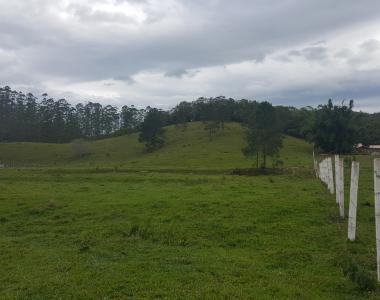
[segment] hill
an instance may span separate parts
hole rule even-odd
[[[2,268],[0,275],[0,299],[295,299],[379,299],[378,287],[372,285],[376,274],[375,226],[374,220],[372,157],[366,156],[358,157],[362,164],[359,194],[357,242],[347,242],[347,220],[340,220],[335,199],[310,171],[312,167],[311,145],[301,140],[286,136],[281,154],[285,167],[307,167],[307,173],[299,170],[276,175],[246,176],[232,176],[226,170],[249,167],[252,163],[241,154],[243,143],[243,130],[239,124],[227,124],[225,130],[210,138],[201,123],[192,123],[184,130],[180,127],[167,127],[167,144],[157,152],[146,153],[135,134],[90,142],[85,145],[90,155],[75,158],[71,144],[12,143],[0,145],[0,156],[24,166],[35,165],[39,168],[12,168],[0,170],[0,261]],[[349,160],[347,157],[346,172],[346,211],[349,197]],[[117,167],[124,172],[115,172]]]
[[[226,124],[225,129],[210,138],[201,122],[189,123],[186,127],[180,126],[172,126],[166,127],[167,142],[163,148],[150,154],[146,152],[143,145],[138,142],[138,134],[133,134],[100,140],[84,142],[83,146],[89,154],[79,158],[72,144],[19,143],[0,143],[0,161],[11,162],[18,166],[36,166],[47,165],[51,166],[90,167],[96,166],[101,167],[113,167],[147,169],[145,168],[200,169],[211,169],[222,170],[249,167],[256,162],[247,160],[242,154],[241,150],[244,145],[243,136],[244,132],[240,124],[234,123]],[[284,141],[284,147],[281,152],[280,158],[283,162],[285,167],[294,166],[311,166],[311,145],[301,140],[291,137],[286,137]]]

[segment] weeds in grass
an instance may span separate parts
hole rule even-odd
[[[344,275],[348,277],[352,282],[356,283],[359,289],[360,290],[364,292],[372,291],[376,290],[377,286],[376,280],[374,278],[371,274],[358,264],[355,260],[351,258],[346,263],[343,269],[343,271]]]
[[[55,209],[59,208],[59,206],[56,202],[52,201],[48,201],[48,202],[44,204],[37,207],[35,207],[29,210],[29,213],[32,215],[40,215],[45,213],[54,211]]]
[[[95,235],[94,233],[90,232],[82,232],[79,236],[77,241],[78,247],[79,252],[82,253],[88,251],[96,244]]]
[[[130,230],[129,233],[129,237],[133,237],[138,238],[145,240],[150,239],[153,237],[153,233],[152,230],[149,225],[139,226],[141,225],[135,224],[133,225],[132,225]]]
[[[163,245],[170,246],[186,246],[190,244],[186,236],[181,235],[175,230],[174,226],[159,230],[154,230],[149,224],[141,226],[136,224],[131,226],[129,232],[128,237],[139,238],[137,239],[148,240],[155,243],[159,243]]]

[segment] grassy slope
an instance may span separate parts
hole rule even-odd
[[[0,299],[72,299],[179,298],[213,299],[217,298],[286,299],[378,299],[379,294],[360,292],[358,287],[341,273],[347,257],[352,257],[375,277],[374,221],[371,158],[362,157],[358,222],[358,240],[355,244],[346,242],[346,222],[339,221],[337,204],[321,184],[309,173],[273,176],[241,177],[225,175],[203,175],[174,173],[162,174],[153,171],[141,173],[103,173],[87,166],[117,166],[147,169],[163,168],[174,169],[228,169],[250,165],[240,153],[242,145],[242,129],[236,124],[229,124],[225,132],[210,141],[200,124],[193,124],[184,132],[173,127],[168,128],[168,144],[157,153],[145,154],[135,135],[91,142],[93,156],[72,163],[69,145],[52,145],[22,144],[22,151],[17,144],[0,145],[0,152],[19,159],[28,157],[40,163],[87,167],[83,171],[51,169],[27,170],[0,170],[0,260],[2,267],[0,274]],[[286,166],[311,166],[311,146],[302,141],[287,137],[282,154]],[[348,198],[348,172],[346,178],[346,201]]]
[[[220,132],[210,140],[201,123],[193,123],[185,130],[172,126],[168,127],[166,132],[167,140],[165,147],[153,153],[145,153],[143,145],[139,143],[137,134],[130,135],[96,141],[87,143],[89,149],[92,154],[88,157],[83,159],[73,159],[73,154],[71,146],[67,144],[16,143],[0,144],[0,160],[9,161],[15,161],[17,165],[37,165],[44,164],[80,166],[116,166],[128,168],[174,168],[197,169],[226,169],[250,166],[254,161],[250,162],[241,154],[241,149],[244,145],[243,138],[243,130],[239,124],[227,124],[224,132]],[[281,154],[281,158],[286,166],[303,165],[310,165],[310,145],[298,139],[287,137],[284,142],[285,146]]]

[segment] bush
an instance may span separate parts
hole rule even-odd
[[[376,289],[377,284],[373,276],[364,270],[360,269],[359,270],[356,275],[355,281],[358,285],[361,291],[372,291]]]

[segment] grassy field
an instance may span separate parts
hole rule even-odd
[[[244,145],[243,138],[243,130],[239,124],[227,124],[224,131],[219,133],[210,139],[202,123],[195,122],[189,125],[184,131],[182,127],[169,126],[166,131],[167,141],[165,147],[152,153],[146,153],[142,144],[138,142],[138,135],[134,134],[84,143],[90,154],[84,158],[77,158],[70,144],[15,143],[0,143],[0,161],[14,162],[16,166],[39,166],[84,167],[115,167],[131,169],[182,169],[186,170],[197,169],[204,169],[223,170],[242,167],[251,167],[256,161],[248,161],[242,154],[241,149]],[[286,137],[281,157],[285,166],[313,166],[310,160],[311,146],[303,141],[290,137]]]
[[[25,165],[40,164],[40,167],[4,169],[0,171],[0,259],[2,270],[0,274],[0,299],[379,299],[380,293],[376,290],[366,292],[364,284],[351,279],[343,274],[347,267],[358,266],[361,281],[375,278],[376,270],[372,169],[371,157],[358,157],[362,164],[362,175],[360,180],[357,243],[347,242],[347,222],[339,220],[338,207],[326,188],[313,176],[311,146],[303,141],[288,137],[281,155],[285,168],[297,167],[281,175],[251,176],[229,176],[229,169],[249,167],[253,164],[241,155],[242,131],[238,124],[229,124],[224,132],[210,140],[200,124],[193,124],[184,132],[179,128],[168,128],[168,144],[156,153],[146,154],[134,135],[98,141],[89,144],[92,154],[86,158],[73,160],[70,145],[12,144],[0,144],[0,157]],[[348,169],[347,165],[346,208],[348,208]]]

